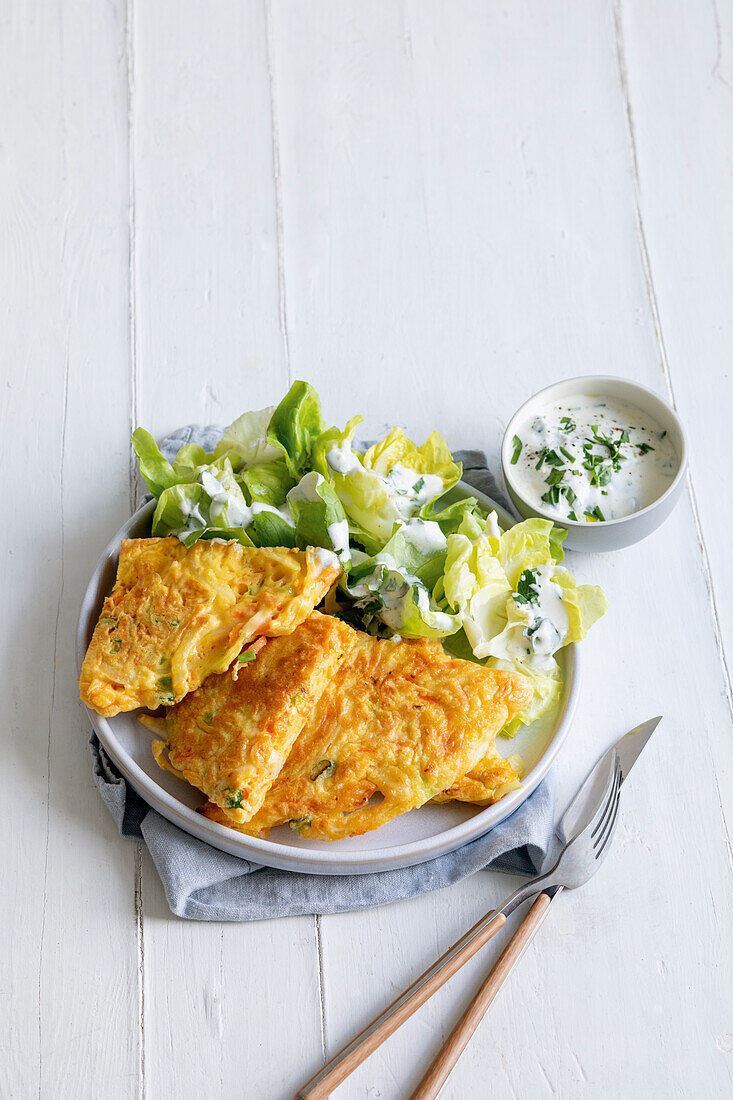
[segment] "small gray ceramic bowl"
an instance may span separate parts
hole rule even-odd
[[[632,381],[612,376],[581,376],[553,384],[535,394],[517,410],[506,428],[501,449],[501,462],[506,485],[513,504],[522,517],[550,519],[557,526],[568,531],[564,545],[574,550],[600,552],[624,548],[648,536],[667,518],[680,496],[687,462],[687,451],[685,437],[681,422],[671,407],[652,391]],[[513,438],[533,415],[564,398],[578,394],[591,397],[602,396],[620,399],[635,405],[652,416],[667,432],[677,454],[678,468],[675,477],[665,492],[648,506],[625,517],[594,523],[561,520],[533,504],[523,496],[514,477],[511,461]]]

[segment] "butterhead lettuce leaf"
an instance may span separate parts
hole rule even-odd
[[[297,544],[302,548],[309,546],[318,546],[334,551],[344,567],[348,568],[350,559],[348,522],[342,505],[332,486],[316,471],[310,471],[289,491],[287,499],[294,518]]]
[[[237,474],[237,479],[242,486],[250,502],[258,502],[268,504],[276,508],[281,507],[285,502],[289,490],[295,485],[295,481],[291,475],[283,458],[279,458],[274,461],[263,463],[259,463],[247,468]]]
[[[569,625],[566,642],[580,642],[590,628],[608,609],[608,600],[600,587],[593,585],[577,585],[574,579],[566,569],[559,569],[552,579],[563,589],[562,600],[568,615]]]
[[[452,455],[443,437],[437,431],[433,432],[419,448],[410,440],[401,429],[394,427],[382,441],[373,445],[364,454],[363,463],[365,467],[385,476],[397,465],[410,469],[419,474],[429,474],[438,476],[443,484],[442,492],[445,492],[459,480],[462,472],[461,464],[454,462]]]
[[[310,468],[312,444],[325,429],[318,394],[307,382],[295,381],[288,393],[272,413],[267,430],[267,443],[283,455],[291,475],[297,479]]]
[[[259,463],[271,462],[281,457],[281,450],[268,442],[267,433],[274,408],[271,406],[260,410],[244,413],[230,425],[215,448],[214,459],[228,457],[235,471]]]

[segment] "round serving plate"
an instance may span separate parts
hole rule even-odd
[[[301,838],[286,826],[273,830],[268,839],[251,838],[205,818],[195,811],[206,800],[200,792],[156,765],[151,749],[152,736],[132,712],[106,718],[89,709],[90,720],[101,742],[126,780],[150,806],[179,828],[221,850],[255,863],[298,872],[341,875],[391,870],[420,863],[450,852],[482,835],[510,816],[540,783],[556,757],[568,733],[579,690],[579,665],[576,645],[569,645],[558,654],[563,674],[563,693],[553,713],[523,729],[513,739],[497,738],[497,749],[504,757],[517,753],[524,759],[525,770],[521,787],[486,809],[459,802],[425,806],[399,816],[376,831],[346,840],[329,842]],[[104,599],[114,584],[121,540],[149,536],[154,500],[143,505],[113,537],[101,556],[84,596],[77,628],[76,651],[78,673]],[[457,483],[449,498],[475,496],[486,510],[495,510],[504,529],[517,522],[504,508],[464,482]]]

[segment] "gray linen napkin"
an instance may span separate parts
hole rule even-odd
[[[367,908],[400,900],[449,885],[485,868],[529,875],[539,872],[553,843],[554,787],[551,774],[508,819],[483,836],[453,852],[412,867],[355,876],[330,876],[281,871],[224,853],[186,834],[149,807],[121,776],[94,734],[90,741],[95,782],[122,835],[145,842],[161,878],[171,912],[185,918],[203,920],[246,921],[278,916],[336,913]],[[463,451],[455,456],[464,464],[464,480],[501,503],[505,497],[487,467],[481,451]],[[190,425],[165,438],[160,448],[170,459],[185,443],[196,442],[211,451],[222,432],[221,427]]]

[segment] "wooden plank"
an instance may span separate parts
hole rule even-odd
[[[138,385],[136,411],[137,418],[158,436],[197,417],[202,421],[227,424],[240,413],[277,400],[287,386],[287,367],[279,322],[278,245],[266,25],[262,7],[251,2],[224,5],[205,16],[199,7],[164,3],[136,11],[134,32],[135,272]]]
[[[570,11],[550,5],[503,9],[469,5],[372,6],[315,4],[274,8],[288,333],[292,370],[323,389],[330,418],[342,421],[357,409],[367,414],[367,433],[385,428],[385,410],[420,436],[439,423],[453,445],[484,445],[494,461],[502,425],[524,397],[553,378],[588,372],[629,374],[662,391],[665,383],[638,240],[629,145],[611,9],[600,2]],[[565,903],[554,932],[551,921],[488,1022],[450,1080],[446,1096],[479,1096],[489,1080],[498,1095],[570,1094],[586,1085],[620,1095],[658,1089],[675,1096],[695,1081],[711,1094],[729,1082],[724,1058],[705,1060],[725,1022],[725,995],[720,975],[705,968],[731,906],[725,839],[714,798],[716,776],[705,731],[729,726],[689,500],[654,539],[621,555],[573,561],[576,574],[605,584],[614,610],[584,647],[589,684],[576,724],[574,753],[560,767],[561,803],[608,741],[655,708],[666,712],[669,742],[650,750],[613,858],[596,883]],[[331,1055],[498,896],[497,882],[480,876],[445,893],[371,913],[323,918],[326,1042]],[[403,1096],[416,1083],[478,979],[479,964],[354,1075],[342,1095]],[[659,644],[682,620],[699,641],[682,683]],[[703,858],[674,797],[683,775],[687,800],[711,843]],[[640,983],[649,991],[646,1026],[617,1009]],[[694,941],[691,967],[671,967],[680,938]],[[683,995],[697,1021],[690,1030],[678,1009]],[[730,750],[719,750],[715,767],[730,767]],[[661,1021],[672,1036],[659,1056],[660,1033]],[[660,903],[671,881],[674,911]],[[618,920],[604,916],[613,897]],[[695,895],[710,899],[700,907],[687,900]]]
[[[135,209],[136,420],[158,435],[188,421],[228,423],[243,411],[278,401],[289,385],[280,316],[277,204],[271,122],[266,13],[258,3],[220,5],[215,11],[164,3],[136,8],[133,41],[134,75],[133,128]],[[171,918],[154,868],[146,856],[142,878],[144,923],[146,1088],[152,1097],[177,1095],[183,1081],[185,1094],[283,1096],[309,1058],[322,1049],[316,921],[310,917],[248,925],[184,922]]]
[[[127,509],[126,440],[128,425],[126,100],[124,62],[124,12],[85,2],[42,12],[20,3],[5,5],[0,49],[4,78],[0,95],[4,125],[0,193],[4,261],[0,275],[4,304],[2,462],[6,509],[4,566],[0,616],[8,631],[2,663],[5,797],[0,808],[5,857],[0,919],[6,935],[0,963],[3,1016],[0,1091],[5,1096],[131,1097],[137,1093],[139,1021],[134,917],[132,906],[135,847],[121,840],[92,783],[88,748],[89,724],[78,703],[72,641],[81,595],[105,540],[124,518]]]
[[[727,667],[727,689],[730,697],[730,664],[733,651],[733,582],[727,549],[728,522],[720,488],[729,464],[729,423],[733,400],[733,375],[729,368],[733,323],[729,306],[733,242],[733,195],[729,183],[733,170],[733,144],[731,140],[731,106],[733,102],[733,6],[714,3],[704,9],[685,1],[673,4],[619,4],[616,13],[617,50],[625,75],[625,95],[632,162],[641,229],[640,247],[648,256],[649,291],[657,316],[660,350],[670,392],[691,435],[690,467],[695,487],[697,536],[703,541],[710,596],[719,631],[722,658]]]

